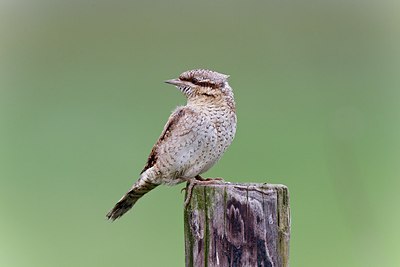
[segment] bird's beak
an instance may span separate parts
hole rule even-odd
[[[171,80],[166,80],[165,83],[177,86],[182,85],[182,81],[178,79],[169,79]]]

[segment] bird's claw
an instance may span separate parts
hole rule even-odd
[[[187,183],[186,187],[181,190],[181,193],[184,189],[186,192],[186,198],[184,204],[184,208],[186,209],[190,201],[192,196],[193,188],[197,185],[203,185],[212,184],[224,181],[223,178],[218,178],[220,177],[214,178],[207,178],[205,179],[199,176],[196,176],[195,179],[190,179]]]

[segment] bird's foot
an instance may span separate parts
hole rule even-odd
[[[183,188],[181,191],[185,190],[187,194],[186,193],[186,198],[184,204],[184,208],[186,209],[191,199],[194,186],[199,185],[205,185],[219,183],[223,181],[223,178],[207,178],[205,179],[198,175],[194,178],[196,179],[190,179],[187,183],[186,188]]]

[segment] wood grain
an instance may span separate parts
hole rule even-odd
[[[185,251],[187,267],[210,266],[259,266],[288,267],[290,230],[290,220],[289,195],[287,187],[283,185],[216,183],[217,184],[198,185],[194,187],[191,199],[184,212],[185,224]]]

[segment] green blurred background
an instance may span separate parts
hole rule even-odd
[[[138,176],[171,111],[186,100],[177,90],[162,82],[192,68],[209,68],[231,75],[230,84],[234,89],[237,103],[238,127],[235,141],[223,158],[206,176],[221,176],[232,182],[264,182],[285,184],[290,188],[292,217],[291,266],[400,266],[400,207],[400,137],[400,28],[399,3],[395,1],[277,1],[54,1],[0,0],[0,266],[184,266],[183,219],[183,186],[157,188],[138,203],[132,211],[116,223],[106,222],[105,214]]]

